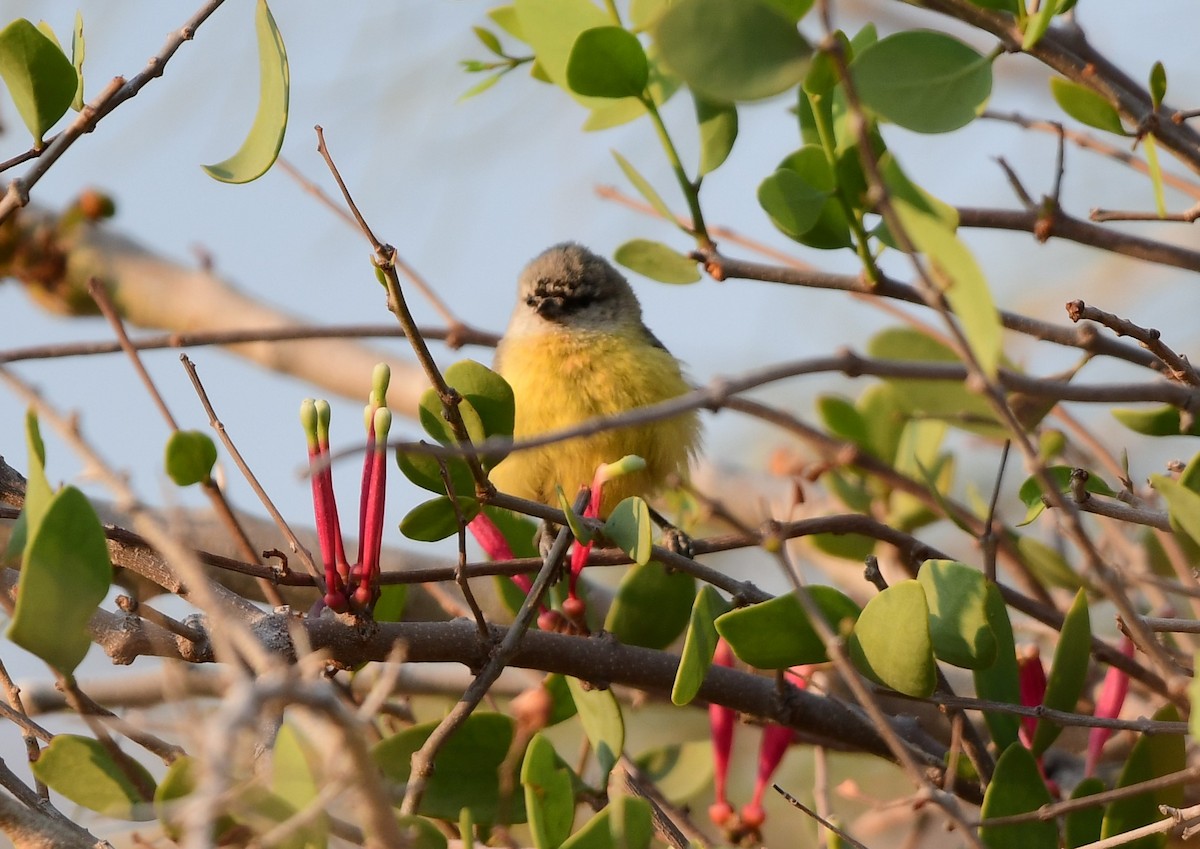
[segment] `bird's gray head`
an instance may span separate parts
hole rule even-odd
[[[626,279],[604,258],[575,243],[569,242],[553,246],[532,260],[519,276],[518,301],[512,322],[524,323],[535,317],[545,322],[580,329],[614,329],[632,324],[641,325],[641,310],[639,302]]]

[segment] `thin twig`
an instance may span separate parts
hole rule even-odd
[[[1134,338],[1166,365],[1172,378],[1192,386],[1200,386],[1200,372],[1184,357],[1173,350],[1162,341],[1160,332],[1156,329],[1144,328],[1128,320],[1086,304],[1081,300],[1072,300],[1066,306],[1067,312],[1072,321],[1091,320],[1099,322],[1119,335]]]
[[[773,789],[792,805],[818,822],[822,827],[835,834],[844,841],[857,849],[869,849],[865,845],[834,823],[806,806],[793,796],[776,784],[772,784]]]
[[[85,106],[74,120],[47,145],[33,166],[21,177],[13,180],[0,202],[0,223],[4,222],[15,210],[28,204],[30,190],[73,143],[83,135],[92,131],[100,120],[124,102],[135,96],[151,80],[163,75],[166,65],[184,42],[193,39],[196,30],[225,0],[208,0],[185,24],[171,32],[164,47],[150,60],[142,71],[127,81],[121,77],[114,78],[93,101]]]
[[[406,332],[394,324],[360,324],[321,326],[297,324],[283,327],[146,335],[129,341],[138,351],[218,345],[234,345],[249,342],[281,342],[310,339],[345,338],[403,338]],[[47,344],[0,350],[0,365],[20,361],[119,353],[122,349],[119,343],[104,341]],[[499,340],[498,334],[467,328],[456,331],[440,328],[419,327],[418,331],[424,338],[448,341],[456,333],[459,344],[495,347]]]
[[[413,755],[411,774],[400,810],[402,814],[414,815],[418,809],[433,767],[434,758],[442,745],[469,717],[520,647],[522,639],[537,613],[543,597],[553,579],[559,574],[562,561],[573,538],[569,528],[564,523],[513,622],[492,653],[490,659],[448,714]],[[577,497],[573,508],[576,513],[582,513],[588,502],[589,493],[585,488]]]
[[[142,361],[139,352],[132,346],[119,313],[112,301],[104,284],[98,278],[90,277],[87,283],[87,291],[112,328],[121,347],[130,360],[144,387],[173,433],[178,433],[180,429],[177,422]],[[215,512],[224,524],[246,560],[256,561],[258,556],[247,535],[217,483],[207,473],[200,484]],[[272,605],[277,606],[284,602],[277,588],[270,581],[259,579],[259,589]]]
[[[299,540],[249,467],[229,436],[223,424],[218,418],[194,365],[186,354],[181,354],[180,359],[209,418],[209,424],[217,433],[220,439],[251,488],[289,542],[293,552],[299,555],[319,589],[324,592],[323,576],[313,560],[311,554]]]

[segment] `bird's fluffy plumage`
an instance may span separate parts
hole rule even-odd
[[[625,278],[605,260],[574,243],[553,246],[530,263],[520,277],[518,302],[496,356],[496,369],[513,387],[516,405],[515,436],[517,440],[567,428],[593,418],[609,417],[676,397],[689,391],[678,362],[642,323],[640,304]],[[556,485],[561,485],[570,499],[581,485],[590,484],[598,466],[634,453],[646,460],[646,469],[606,483],[601,509],[602,516],[626,496],[651,494],[669,475],[685,475],[699,440],[699,421],[694,411],[667,420],[613,430],[511,454],[492,471],[492,480],[502,491],[544,503],[556,503]]]

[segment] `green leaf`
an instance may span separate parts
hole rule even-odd
[[[1160,475],[1151,475],[1149,479],[1152,487],[1162,495],[1167,504],[1168,512],[1173,528],[1180,530],[1195,542],[1200,543],[1200,495],[1179,481]]]
[[[515,0],[516,16],[522,39],[532,47],[537,59],[537,63],[548,79],[565,90],[570,91],[567,74],[570,57],[576,41],[580,34],[587,30],[610,25],[612,20],[590,0]]]
[[[1185,739],[1182,735],[1160,734],[1139,736],[1128,755],[1117,783],[1117,788],[1126,788],[1184,769],[1186,765]],[[1175,785],[1113,801],[1106,809],[1101,832],[1101,839],[1109,838],[1161,820],[1163,816],[1159,809],[1160,805],[1178,808],[1184,804],[1184,785]],[[1134,849],[1161,849],[1166,843],[1167,833],[1158,833],[1120,845]],[[1152,719],[1159,722],[1180,722],[1179,710],[1169,704],[1157,710]]]
[[[657,281],[672,284],[685,284],[697,282],[701,275],[696,261],[659,242],[642,239],[634,239],[618,247],[614,255],[617,262],[629,269]]]
[[[372,617],[377,622],[402,622],[407,600],[407,592],[408,586],[404,584],[388,584],[380,586],[380,595],[372,611]]]
[[[990,436],[1004,435],[986,401],[977,393],[970,391],[961,381],[904,379],[894,378],[885,382],[893,391],[885,401],[912,416],[943,420],[953,426]],[[889,328],[877,334],[868,342],[867,353],[874,358],[922,362],[960,362],[953,351],[913,328]],[[888,441],[898,447],[901,431],[896,422],[898,412],[893,412],[880,428],[884,433],[880,436],[881,450],[888,446]],[[872,417],[863,409],[864,419],[872,423]],[[883,460],[888,457],[877,453]],[[893,457],[897,447],[892,447]]]
[[[914,30],[888,36],[856,54],[849,70],[857,91],[865,106],[883,118],[907,129],[923,133],[945,133],[961,128],[975,119],[982,111],[991,93],[992,78],[990,61],[961,41],[939,32]]]
[[[396,449],[396,459],[398,467],[409,481],[428,491],[440,494],[448,494],[446,484],[443,479],[438,457],[421,451],[407,451],[401,448]],[[474,481],[470,471],[465,462],[460,458],[442,458],[455,493],[461,498],[463,493],[470,493],[474,491]]]
[[[286,51],[281,35],[265,0],[257,0],[255,21],[259,59],[259,101],[255,118],[250,130],[242,145],[234,155],[220,163],[202,166],[208,175],[222,182],[240,184],[252,181],[263,175],[274,163],[282,146],[288,118],[290,77]]]
[[[998,588],[994,583],[988,583],[985,605],[989,626],[995,638],[997,647],[996,660],[989,668],[972,670],[977,697],[1002,704],[1021,705],[1019,674],[1012,628],[1005,604]],[[1012,714],[984,711],[983,716],[996,748],[1002,751],[1019,740],[1019,719]]]
[[[730,611],[716,619],[716,629],[743,662],[760,669],[784,669],[797,665],[829,662],[823,640],[818,636],[794,592],[751,606]],[[831,630],[839,634],[845,634],[860,616],[860,608],[850,598],[833,587],[814,584],[806,589]]]
[[[1048,29],[1054,16],[1058,12],[1056,0],[1041,0],[1036,14],[1027,20],[1022,43],[1022,50],[1029,51],[1037,44]]]
[[[781,93],[800,82],[804,75],[811,48],[792,22],[771,4],[760,0],[741,0],[737,4],[723,0],[681,0],[663,16],[655,29],[655,36],[665,61],[694,91],[705,97],[726,102],[760,99]]]
[[[440,819],[456,820],[462,808],[470,808],[472,816],[477,823],[496,823],[502,814],[512,823],[525,822],[524,804],[520,794],[513,795],[502,789],[515,786],[520,759],[509,759],[516,724],[511,718],[497,713],[477,712],[470,715],[460,728],[446,740],[435,757],[434,772],[430,777],[418,813]],[[372,758],[390,781],[402,784],[410,777],[412,754],[418,750],[439,723],[432,721],[408,728],[381,741],[372,749]]]
[[[400,532],[410,539],[425,542],[436,542],[456,534],[459,529],[459,520],[453,504],[448,497],[442,496],[424,502],[409,511],[399,524]],[[462,521],[468,523],[479,513],[480,505],[476,499],[468,497],[457,497],[458,511],[462,513]]]
[[[949,560],[928,560],[920,568],[917,579],[925,592],[930,612],[930,631],[936,656],[950,664],[969,669],[987,668],[995,662],[997,650],[996,639],[989,625],[986,610],[987,583],[982,573],[961,562]]]
[[[1167,77],[1162,61],[1156,61],[1152,67],[1149,77],[1149,83],[1148,87],[1151,95],[1153,107],[1156,111],[1162,104],[1167,90]]]
[[[1018,492],[1019,497],[1028,509],[1025,517],[1019,526],[1026,525],[1033,521],[1046,507],[1041,486],[1036,477],[1030,476],[1022,484]],[[1060,465],[1047,467],[1044,472],[1054,481],[1059,493],[1069,493],[1073,467]],[[1118,494],[1108,486],[1104,480],[1094,473],[1089,473],[1083,488],[1088,492],[1115,498]]]
[[[695,580],[686,573],[668,570],[655,560],[645,564],[631,567],[622,579],[613,602],[606,616],[604,628],[623,643],[655,649],[664,649],[680,635],[687,625],[696,593]]]
[[[635,35],[618,26],[604,26],[584,30],[577,38],[569,55],[567,67],[567,82],[571,90],[581,95],[608,98],[638,97],[644,93],[649,77],[649,67],[645,51]]]
[[[1064,844],[1067,849],[1072,849],[1100,840],[1104,814],[1103,806],[1095,806],[1069,811],[1064,818]],[[1107,789],[1103,781],[1095,777],[1088,777],[1080,781],[1071,793],[1070,800],[1077,800],[1100,793]]]
[[[196,784],[196,764],[194,759],[188,756],[182,756],[172,762],[162,780],[155,789],[154,800],[154,809],[166,835],[176,842],[181,842],[184,829],[182,806],[174,803],[184,800],[194,792]],[[226,814],[218,817],[212,826],[212,835],[218,839],[236,825],[235,821]]]
[[[527,42],[520,27],[514,3],[495,7],[487,11],[487,16],[499,27],[513,37],[523,42]]]
[[[892,382],[872,384],[859,397],[855,405],[868,427],[870,453],[890,465],[895,461],[904,426],[910,418],[904,400],[906,391]]]
[[[497,36],[489,30],[483,27],[473,26],[472,30],[478,39],[485,48],[496,56],[504,57],[505,53]]]
[[[453,446],[457,444],[452,427],[445,418],[443,404],[436,391],[430,388],[423,393],[418,406],[418,418],[425,431],[439,443],[446,446]],[[470,400],[463,396],[457,407],[468,436],[473,445],[482,442],[486,437],[483,422]]]
[[[503,377],[488,367],[474,360],[464,359],[454,363],[444,371],[444,380],[470,403],[481,420],[483,437],[510,437],[513,432],[515,413],[515,403],[512,389]]]
[[[892,198],[892,205],[905,231],[918,251],[925,254],[933,265],[934,277],[958,319],[976,360],[987,376],[995,378],[1002,350],[1001,323],[986,280],[971,252],[944,223],[937,218],[899,198]]]
[[[614,846],[623,849],[648,849],[654,836],[654,827],[651,807],[648,800],[635,795],[617,795],[609,801],[613,811],[610,821],[610,825]]]
[[[92,643],[87,624],[110,588],[112,573],[104,530],[94,510],[83,493],[73,487],[65,487],[51,499],[41,520],[28,527],[15,611],[7,633],[11,640],[41,658],[64,675],[71,676]]]
[[[671,693],[671,700],[675,705],[682,706],[690,703],[696,696],[711,665],[719,637],[715,624],[716,619],[730,610],[731,606],[712,586],[705,584],[695,596],[690,613],[685,639]]]
[[[566,680],[584,729],[601,770],[600,786],[606,786],[608,775],[622,755],[625,738],[625,727],[620,707],[611,689],[597,689],[569,676]]]
[[[736,107],[731,103],[711,100],[696,94],[694,98],[696,114],[700,137],[700,158],[697,176],[701,177],[716,170],[725,161],[732,149],[738,133],[738,118]]]
[[[674,221],[673,213],[662,198],[648,181],[619,153],[614,150],[612,153],[622,171],[637,190],[665,221]]]
[[[26,19],[20,17],[0,31],[0,74],[21,117],[34,139],[34,146],[40,148],[45,134],[70,107],[79,84],[79,77],[71,63],[57,44]]]
[[[539,732],[533,736],[527,749],[521,776],[531,835],[536,849],[557,849],[570,834],[574,818],[575,804],[570,771],[561,765],[553,745]]]
[[[863,609],[848,640],[849,654],[856,667],[869,678],[904,694],[923,698],[932,695],[936,685],[936,672],[929,621],[929,610],[924,590],[916,580],[906,580],[895,584],[873,597]]]
[[[156,784],[149,772],[134,760],[125,757],[124,768],[115,761],[107,749],[95,739],[67,734],[58,734],[30,766],[36,778],[58,793],[82,807],[120,820],[143,821],[154,820],[153,795],[144,795],[139,786],[153,790]],[[129,776],[127,770],[133,770],[137,776],[137,785]]]
[[[1051,78],[1050,85],[1052,95],[1060,107],[1070,116],[1085,125],[1124,136],[1129,134],[1125,132],[1118,111],[1105,97],[1089,88],[1061,78]]]
[[[644,500],[636,496],[632,496],[621,501],[611,512],[603,527],[603,534],[640,566],[644,566],[648,562],[652,552],[653,538],[653,527],[648,506]]]
[[[212,469],[217,459],[217,450],[215,444],[207,434],[193,430],[177,430],[172,433],[165,450],[165,468],[168,475],[177,485],[182,487],[204,482],[210,479]]]
[[[312,745],[291,723],[286,722],[280,727],[271,756],[272,779],[271,790],[295,811],[302,811],[317,798],[321,783],[313,768],[314,756]],[[327,815],[321,814],[310,820],[293,835],[284,845],[298,849],[323,849],[328,843],[329,820]]]
[[[714,769],[711,741],[706,739],[666,745],[643,752],[635,759],[635,763],[649,782],[671,802],[682,805],[708,789],[712,780]]]
[[[1090,616],[1085,591],[1080,589],[1066,615],[1055,650],[1053,663],[1047,681],[1047,687],[1043,703],[1046,707],[1068,712],[1075,712],[1086,681],[1090,656],[1091,640]],[[1036,756],[1042,755],[1059,735],[1062,729],[1059,725],[1043,720],[1038,720],[1030,751]]]
[[[841,396],[829,395],[819,395],[816,402],[817,412],[828,431],[839,438],[847,440],[855,445],[868,451],[872,450],[868,424],[851,401]]]
[[[1018,536],[1014,534],[1010,537],[1015,543],[1021,558],[1025,563],[1030,572],[1047,585],[1076,591],[1087,584],[1058,551],[1035,538],[1028,536]]]
[[[757,190],[758,202],[779,230],[790,237],[797,238],[808,232],[818,221],[826,203],[832,193],[809,184],[797,171],[785,168],[780,168],[763,180]]]
[[[634,120],[647,114],[645,102],[647,98],[657,106],[665,104],[680,87],[680,81],[664,67],[659,57],[656,45],[650,44],[645,52],[649,70],[647,83],[643,97],[603,98],[582,98],[576,95],[590,111],[581,129],[590,132],[611,128]]]
[[[1019,742],[1007,747],[997,761],[995,771],[985,793],[981,814],[980,840],[987,849],[1038,849],[1057,846],[1058,840],[1057,827],[1053,821],[1034,820],[1015,824],[996,826],[989,825],[988,820],[1035,811],[1053,800],[1041,777],[1035,757]]]
[[[562,487],[558,484],[556,491],[559,507],[563,511],[572,534],[577,541],[585,545],[593,541],[594,535],[590,528],[582,522],[581,518],[576,512],[571,502],[567,497]]]

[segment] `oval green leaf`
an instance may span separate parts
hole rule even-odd
[[[530,830],[536,849],[557,849],[569,835],[574,818],[575,805],[570,771],[562,766],[553,745],[539,732],[531,740],[527,749],[521,775]]]
[[[929,621],[929,610],[924,590],[916,580],[906,580],[889,587],[871,599],[861,612],[848,641],[849,654],[856,667],[869,678],[904,694],[922,698],[930,696],[936,687],[936,671]]]
[[[939,32],[914,30],[891,35],[865,48],[855,56],[850,68],[852,79],[865,106],[883,118],[907,129],[923,133],[945,133],[961,128],[975,119],[982,111],[991,93],[992,78],[990,61],[961,41]]]
[[[81,491],[68,485],[52,498],[41,520],[28,530],[19,580],[16,606],[7,634],[11,640],[39,657],[63,674],[70,676],[86,654],[91,644],[88,623],[108,591],[113,576],[103,528],[93,508]]]
[[[429,542],[436,542],[456,534],[459,529],[459,520],[453,504],[448,497],[442,496],[422,503],[408,512],[399,525],[399,530],[407,537],[416,541]],[[465,497],[457,497],[458,510],[462,515],[462,520],[469,523],[479,512],[479,502],[473,498]]]
[[[712,586],[705,584],[696,595],[691,608],[685,639],[671,693],[671,700],[675,705],[682,706],[690,703],[696,696],[711,665],[719,636],[715,624],[716,619],[730,610],[731,606]]]
[[[987,849],[1031,849],[1035,847],[1054,847],[1059,843],[1055,822],[1034,820],[1015,824],[991,826],[987,820],[1035,811],[1052,800],[1043,780],[1034,756],[1022,744],[1016,743],[1007,747],[997,761],[994,773],[985,793],[981,814],[980,840]]]
[[[645,51],[635,35],[618,26],[604,26],[584,30],[576,39],[569,56],[566,71],[568,87],[579,95],[609,98],[637,97],[642,95],[649,79],[649,68]]]
[[[799,238],[809,231],[817,222],[831,193],[812,186],[793,170],[780,168],[761,182],[757,190],[757,198],[760,205],[780,231],[792,238]]]
[[[259,57],[260,91],[256,116],[249,132],[241,147],[234,155],[220,163],[201,166],[211,177],[223,182],[239,184],[252,181],[263,175],[275,161],[282,146],[288,118],[290,77],[286,51],[281,35],[265,0],[258,0],[256,11],[256,31]]]
[[[722,165],[731,151],[738,133],[738,118],[736,107],[731,103],[710,100],[699,95],[694,95],[695,108],[700,137],[700,158],[698,172],[700,177],[712,172]]]
[[[696,593],[695,582],[691,576],[681,572],[669,571],[658,562],[652,561],[643,565],[631,567],[623,578],[605,620],[605,628],[623,643],[661,650],[674,642],[687,626]]]
[[[79,83],[79,76],[72,64],[57,44],[26,19],[20,17],[0,31],[0,74],[21,117],[34,139],[34,146],[40,148],[45,134],[72,105]]]
[[[214,442],[206,433],[193,430],[184,431],[178,430],[172,433],[165,450],[165,468],[168,475],[177,486],[188,486],[209,480],[217,458],[217,450]]]
[[[1172,526],[1185,534],[1195,542],[1200,543],[1200,495],[1179,481],[1160,475],[1151,475],[1149,479],[1152,487],[1162,495],[1167,504],[1168,512]]]
[[[1131,787],[1171,773],[1183,770],[1186,766],[1185,736],[1168,734],[1145,734],[1139,736],[1127,757],[1117,783],[1117,788]],[[1100,836],[1103,840],[1161,820],[1164,814],[1159,809],[1160,805],[1178,808],[1184,804],[1184,784],[1176,784],[1114,801],[1106,808]],[[1166,843],[1166,833],[1159,833],[1121,844],[1134,849],[1161,849]],[[1180,722],[1179,711],[1172,705],[1166,705],[1155,713],[1152,720],[1162,722]]]
[[[933,267],[934,277],[958,319],[976,360],[987,375],[994,378],[1000,361],[1002,341],[1002,325],[986,279],[970,250],[941,219],[899,198],[892,198],[892,205],[903,228],[917,250],[926,255]]]
[[[997,644],[996,660],[989,668],[972,670],[977,695],[981,698],[1002,704],[1017,705],[1021,704],[1020,693],[1019,671],[1015,653],[1015,644],[1011,624],[1005,604],[998,588],[994,583],[988,583],[985,605],[989,625]],[[983,716],[997,750],[1003,751],[1019,740],[1019,720],[1014,714],[984,711]]]
[[[928,560],[920,568],[917,580],[924,589],[930,612],[930,628],[935,654],[939,659],[956,666],[969,669],[982,669],[993,665],[997,655],[997,641],[988,623],[986,608],[987,584],[982,573],[961,562],[949,560]]]
[[[610,772],[622,755],[625,738],[625,727],[620,707],[611,689],[599,689],[568,676],[566,680],[583,727],[601,770],[600,786],[605,786]]]
[[[1090,615],[1085,591],[1080,589],[1066,615],[1054,654],[1053,664],[1050,670],[1043,704],[1049,708],[1069,712],[1075,712],[1087,678],[1091,645]],[[1059,735],[1063,727],[1045,720],[1038,720],[1030,751],[1036,756],[1042,755]]]
[[[1067,849],[1073,849],[1099,840],[1101,835],[1104,813],[1103,807],[1095,806],[1068,812],[1064,818],[1064,844]],[[1079,782],[1071,793],[1071,800],[1081,799],[1107,790],[1104,781],[1095,777],[1088,777]]]
[[[153,805],[155,782],[149,771],[127,756],[123,765],[119,765],[100,742],[91,738],[60,733],[30,766],[37,779],[78,805],[116,819],[134,821],[147,821],[155,818]],[[136,775],[136,782],[130,778],[130,771]]]
[[[794,591],[762,603],[731,611],[716,619],[716,629],[743,662],[760,669],[783,669],[798,665],[828,662],[825,644],[814,629]],[[860,608],[849,597],[831,586],[815,585],[806,589],[828,625],[836,633],[845,634],[860,616]]]
[[[421,815],[456,821],[462,808],[468,807],[476,823],[495,823],[503,813],[511,823],[525,822],[524,801],[520,794],[512,795],[501,788],[515,787],[520,759],[509,758],[514,735],[514,720],[498,713],[476,712],[469,717],[438,751],[419,811]],[[389,780],[401,784],[407,781],[411,772],[411,757],[423,744],[439,723],[432,721],[414,726],[381,741],[372,751],[372,758]]]
[[[1071,117],[1088,126],[1120,135],[1128,135],[1124,129],[1120,116],[1116,109],[1105,97],[1089,88],[1061,78],[1051,78],[1050,85],[1052,95],[1060,107]]]
[[[798,31],[796,25],[771,4],[760,0],[742,0],[734,4],[725,0],[683,0],[670,8],[655,28],[656,40],[665,62],[696,92],[711,99],[728,102],[759,99],[778,94],[798,84],[805,74],[811,47]]]
[[[643,566],[648,563],[652,552],[653,538],[653,526],[648,506],[644,500],[636,496],[632,496],[621,501],[611,512],[603,527],[603,534],[639,565]]]
[[[1111,410],[1113,416],[1126,427],[1140,434],[1155,436],[1174,436],[1183,434],[1180,412],[1178,408],[1170,406],[1163,406],[1148,410],[1119,408]],[[1200,417],[1194,419],[1186,434],[1200,437]]]
[[[657,281],[672,284],[687,284],[697,282],[701,275],[696,261],[659,242],[642,239],[635,239],[622,244],[613,254],[617,262],[629,269]]]
[[[407,451],[398,447],[396,451],[397,466],[409,481],[428,491],[440,494],[448,494],[438,458],[429,453],[418,451]],[[464,460],[457,458],[442,458],[456,496],[474,491],[474,480]]]

